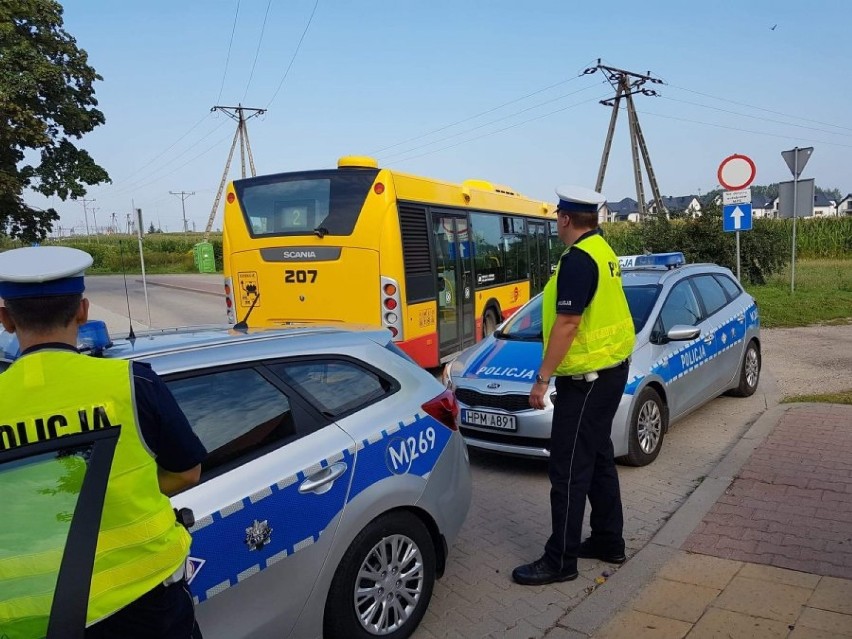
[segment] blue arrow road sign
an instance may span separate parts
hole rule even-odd
[[[748,203],[746,204],[737,204],[725,205],[723,208],[723,229],[725,232],[746,231],[752,229],[752,205]]]

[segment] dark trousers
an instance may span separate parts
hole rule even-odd
[[[595,545],[604,550],[623,551],[623,517],[619,483],[614,461],[613,445],[610,438],[613,420],[626,384],[629,366],[624,363],[617,367],[601,371],[596,381],[575,380],[570,377],[557,377],[550,450],[549,473],[551,484],[551,510],[553,531],[545,546],[545,557],[559,572],[572,572],[576,570],[586,500],[587,496],[591,506],[590,524]]]
[[[195,620],[194,603],[185,580],[168,586],[158,586],[124,608],[112,615],[88,628],[85,634],[86,639],[201,639],[202,635]]]

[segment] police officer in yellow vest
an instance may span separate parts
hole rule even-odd
[[[617,257],[598,229],[598,208],[605,200],[599,193],[578,187],[558,188],[557,224],[559,237],[568,246],[544,290],[542,308],[544,357],[529,397],[531,407],[543,410],[551,376],[555,376],[556,395],[554,405],[549,466],[552,530],[542,558],[514,569],[513,578],[518,584],[537,585],[576,579],[578,557],[596,558],[616,564],[625,561],[622,504],[611,439],[612,422],[625,387],[635,336],[634,327],[623,290]],[[581,544],[582,524],[587,496],[591,505],[591,536]]]
[[[8,332],[17,334],[22,355],[0,376],[0,424],[24,424],[15,435],[0,437],[0,450],[97,427],[121,427],[105,496],[87,609],[87,639],[180,638],[200,637],[183,569],[191,542],[189,532],[177,521],[168,496],[197,483],[205,451],[167,387],[148,366],[123,360],[100,359],[77,353],[77,328],[87,320],[89,303],[83,296],[85,271],[92,263],[91,255],[70,247],[26,247],[0,253],[0,294],[6,306],[0,307],[0,321]],[[24,561],[17,563],[25,575],[33,571]],[[46,430],[42,417],[51,416]]]

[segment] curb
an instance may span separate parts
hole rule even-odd
[[[188,291],[220,297],[224,296],[224,292],[216,292],[209,290],[188,286],[157,281],[147,280],[144,282],[148,285],[180,290]],[[143,283],[143,279],[136,279],[136,283]]]
[[[767,407],[701,483],[646,545],[632,557],[588,597],[559,620],[558,626],[590,637],[615,616],[635,596],[678,551],[687,538],[729,486],[754,451],[774,429],[782,416],[797,404],[779,404],[781,398],[775,378],[765,374],[761,381],[768,387],[763,394]]]

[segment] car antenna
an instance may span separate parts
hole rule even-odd
[[[251,305],[243,319],[235,324],[233,327],[234,330],[247,330],[248,326],[247,321],[255,306],[260,297],[260,293],[258,290]]]
[[[126,299],[129,325],[129,329],[128,340],[133,341],[136,339],[132,324],[132,319],[129,300],[129,294],[127,284],[126,271],[126,267],[124,259],[123,246],[123,240],[119,239],[120,254],[122,269]]]

